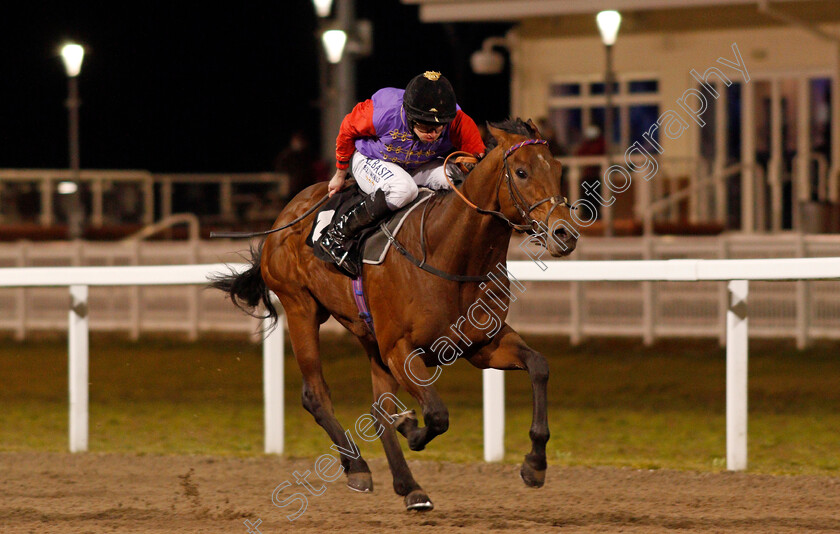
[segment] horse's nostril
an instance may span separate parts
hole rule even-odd
[[[553,232],[554,238],[558,240],[559,241],[564,241],[568,238],[568,234],[565,228],[561,227],[559,228],[554,230]]]

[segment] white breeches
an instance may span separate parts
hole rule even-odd
[[[450,188],[444,173],[443,160],[435,159],[413,170],[409,171],[394,163],[367,157],[356,151],[352,157],[351,162],[352,171],[357,183],[361,190],[368,194],[372,194],[378,190],[384,190],[387,206],[393,210],[399,209],[414,200],[418,193],[418,185],[432,189],[441,189]],[[456,168],[453,164],[449,164],[450,169]]]

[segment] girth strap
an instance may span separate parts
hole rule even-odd
[[[451,274],[440,270],[425,263],[425,261],[421,261],[416,258],[409,252],[397,241],[395,237],[386,226],[382,224],[381,228],[386,236],[389,240],[394,248],[398,251],[409,261],[418,267],[432,274],[450,281],[461,282],[481,282],[490,280],[489,276],[472,276]]]
[[[359,311],[359,317],[364,320],[374,338],[376,338],[373,323],[372,316],[367,305],[366,298],[364,293],[362,276],[360,273],[359,276],[352,280],[352,289],[355,302]]]

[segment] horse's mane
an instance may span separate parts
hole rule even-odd
[[[510,118],[497,123],[487,123],[491,126],[509,133],[521,135],[529,138],[535,138],[537,133],[530,125],[519,118]],[[499,141],[492,137],[487,144],[487,152],[497,147]]]

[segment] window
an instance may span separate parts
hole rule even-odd
[[[559,83],[551,86],[551,96],[555,97],[574,96],[580,95],[581,91],[581,86],[577,83]]]
[[[633,94],[644,93],[658,93],[658,80],[633,80],[628,82],[628,92]]]
[[[562,150],[561,155],[575,155],[576,151],[586,141],[597,137],[604,131],[606,96],[604,78],[559,80],[549,86],[549,119]],[[622,152],[635,141],[642,141],[642,136],[659,117],[660,109],[659,80],[649,75],[618,78],[613,87],[613,141],[614,152]],[[653,138],[658,141],[658,134]]]

